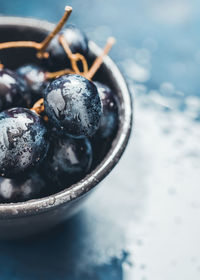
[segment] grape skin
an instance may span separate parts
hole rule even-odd
[[[94,83],[96,86],[99,93],[102,104],[102,108],[103,112],[102,114],[100,123],[99,128],[97,132],[99,137],[105,139],[113,136],[118,124],[118,112],[117,101],[115,96],[113,92],[109,87],[102,83],[95,81]]]
[[[57,128],[65,133],[70,135],[74,137],[81,137],[90,136],[94,134],[97,130],[99,126],[100,120],[102,113],[102,108],[100,98],[96,86],[90,81],[83,77],[79,75],[65,75],[56,79],[49,84],[44,93],[44,101],[45,111],[50,120]]]
[[[24,177],[25,176],[21,176],[20,178],[11,179],[0,177],[0,202],[3,203],[10,203],[27,201],[27,200],[39,198],[40,196],[44,194],[47,188],[46,184],[43,178],[39,175],[38,171],[34,170]]]
[[[38,165],[44,158],[48,150],[49,144],[47,139],[48,135],[47,130],[43,121],[41,117],[34,112],[28,109],[24,108],[13,108],[0,113],[0,132],[1,130],[0,139],[0,176],[11,178],[16,176]]]
[[[69,187],[71,185],[84,177],[90,169],[93,155],[91,146],[90,141],[86,138],[81,139],[77,139],[70,137],[63,137],[54,139],[49,150],[49,152],[46,159],[42,165],[42,173],[49,183],[54,183],[54,189],[58,190],[57,188]]]
[[[11,108],[15,106],[27,106],[28,104],[28,100],[30,96],[26,82],[19,76],[14,72],[8,69],[3,68],[5,69],[0,69],[0,111]]]
[[[16,72],[21,78],[25,80],[26,83],[31,94],[31,104],[36,101],[40,98],[42,98],[42,94],[48,82],[46,79],[45,75],[45,71],[40,67],[37,65],[31,64],[27,64],[20,67],[16,70]]]

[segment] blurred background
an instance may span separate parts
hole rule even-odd
[[[46,0],[27,1],[23,0],[11,1],[0,0],[0,14],[32,17],[56,22],[62,17],[64,5],[71,5],[74,9],[69,21],[85,31],[90,39],[103,46],[108,36],[116,36],[117,42],[110,55],[124,73],[134,98],[134,129],[127,149],[121,161],[90,199],[83,210],[65,224],[49,232],[25,241],[0,242],[0,279],[12,279],[101,280],[191,280],[200,279],[200,177],[199,167],[200,151],[200,90],[200,2],[196,0],[87,0],[64,1]]]

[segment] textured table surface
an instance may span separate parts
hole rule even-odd
[[[118,43],[111,52],[111,56],[118,64],[124,73],[135,96],[135,117],[134,130],[128,147],[119,164],[92,196],[81,212],[64,225],[44,234],[31,239],[12,242],[0,242],[0,280],[16,279],[99,280],[192,280],[200,279],[200,176],[199,171],[200,149],[199,141],[200,137],[200,36],[199,32],[200,22],[200,5],[198,0],[119,0],[99,1],[79,0],[66,2],[62,0],[8,1],[0,0],[0,12],[5,15],[31,16],[56,22],[62,14],[62,9],[67,3],[75,8],[70,20],[86,31],[91,39],[103,46],[108,36],[112,35],[116,37]]]

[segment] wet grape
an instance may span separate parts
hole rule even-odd
[[[67,187],[71,185],[79,180],[85,176],[89,170],[91,166],[92,160],[92,150],[90,142],[87,138],[80,139],[76,139],[71,137],[65,137],[55,138],[51,145],[49,152],[46,159],[42,165],[42,173],[47,180],[47,181],[55,184],[55,190],[58,186],[61,187]]]
[[[92,82],[83,77],[79,75],[65,75],[56,79],[49,84],[44,93],[44,101],[45,111],[51,122],[60,130],[65,134],[65,133],[75,137],[81,137],[90,136],[94,134],[97,130],[99,126],[102,110],[100,98],[96,86]]]
[[[11,179],[0,177],[0,203],[6,203],[23,202],[31,199],[35,199],[40,197],[40,196],[44,194],[47,187],[44,180],[39,174],[37,171],[33,171],[24,177],[23,176],[19,178],[13,179]]]
[[[43,121],[41,117],[34,112],[28,109],[24,108],[13,108],[0,113],[0,132],[1,130],[0,139],[0,175],[4,177],[12,178],[38,165],[44,158],[48,150],[49,144],[47,139],[48,135],[47,130]]]
[[[8,69],[3,68],[5,69],[0,69],[0,111],[14,107],[21,106],[27,106],[28,104],[28,100],[30,96],[26,82],[21,79],[21,77],[14,72]]]

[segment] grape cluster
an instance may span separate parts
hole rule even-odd
[[[104,155],[116,132],[118,121],[118,108],[115,94],[109,87],[97,81],[92,82],[91,77],[87,77],[87,73],[73,69],[73,65],[78,66],[75,55],[68,57],[59,40],[61,34],[66,40],[71,53],[78,53],[84,64],[88,51],[88,40],[85,34],[75,27],[70,25],[56,35],[46,48],[48,56],[39,60],[37,65],[27,64],[21,66],[14,71],[1,67],[0,72],[0,176],[0,203],[25,201],[54,193],[79,181],[101,160],[100,154]],[[71,74],[66,74],[68,70],[52,73],[52,69],[58,71],[70,66],[70,62],[72,66]]]

